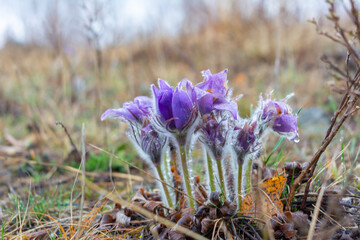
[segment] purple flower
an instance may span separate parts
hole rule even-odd
[[[291,109],[289,105],[283,102],[279,101],[268,100],[263,109],[260,119],[264,122],[268,122],[273,130],[281,135],[286,135],[291,141],[297,138],[298,134],[297,117],[293,115]]]
[[[124,103],[122,108],[116,109],[109,109],[104,112],[101,117],[102,122],[104,119],[109,118],[120,118],[124,120],[126,120],[130,122],[135,122],[141,124],[143,123],[145,117],[149,115],[150,110],[152,107],[152,101],[149,97],[143,96],[139,96],[135,98],[133,102],[128,102]]]
[[[210,70],[206,70],[202,71],[202,75],[204,78],[204,82],[197,84],[196,87],[219,96],[225,96],[227,91],[227,86],[226,88],[227,82],[227,74],[228,70],[226,69],[223,71],[212,75]]]
[[[155,131],[149,122],[150,113],[152,110],[152,101],[149,97],[141,96],[137,96],[133,102],[128,102],[124,103],[122,108],[116,109],[109,109],[104,112],[101,117],[101,121],[107,118],[120,118],[126,121],[130,124],[129,131],[129,136],[133,143],[136,148],[144,155],[144,159],[150,160],[155,166],[159,166],[161,161],[162,152],[167,142],[167,138],[161,134]]]
[[[235,127],[235,136],[234,134],[235,139],[233,147],[236,153],[239,164],[242,164],[244,160],[246,155],[255,152],[257,148],[255,147],[259,146],[259,138],[255,135],[255,130],[257,126],[257,122],[250,123],[246,122],[243,127]]]
[[[164,147],[166,144],[166,137],[165,137],[154,130],[147,120],[141,129],[140,137],[140,141],[138,143],[139,146],[144,153],[149,157],[151,161],[155,166],[155,167],[159,166],[161,162],[162,154]]]
[[[213,155],[216,160],[221,160],[224,150],[224,148],[227,142],[227,138],[229,134],[230,128],[228,119],[222,119],[221,121],[217,121],[213,113],[210,115],[204,115],[202,123],[198,125],[198,126],[196,131],[200,132],[199,140],[206,145]]]
[[[228,100],[227,77],[227,68],[223,71],[215,74],[211,74],[210,70],[201,71],[204,78],[204,81],[196,85],[195,88],[197,102],[201,115],[208,114],[215,110],[220,111],[227,111],[231,113],[236,120],[237,118],[238,107],[236,103]]]
[[[182,80],[175,89],[167,84],[163,79],[159,79],[159,89],[154,85],[152,85],[152,89],[154,94],[155,102],[155,111],[156,117],[161,121],[159,121],[165,128],[171,132],[177,131],[182,132],[189,128],[192,122],[196,119],[197,115],[197,110],[194,103],[195,98],[194,95],[194,90],[192,85],[190,81],[186,79]],[[184,91],[183,87],[187,87]]]

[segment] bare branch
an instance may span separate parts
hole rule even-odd
[[[345,47],[347,51],[347,55],[345,61],[345,69],[343,70],[338,66],[326,58],[328,57],[322,57],[322,61],[328,64],[329,69],[333,72],[332,76],[334,76],[336,80],[346,80],[346,89],[337,89],[343,93],[340,103],[332,119],[323,141],[319,148],[312,158],[309,164],[294,181],[287,199],[287,208],[291,209],[291,203],[295,195],[296,191],[306,176],[312,179],[317,164],[323,153],[332,141],[345,121],[355,112],[359,109],[358,104],[357,104],[360,97],[360,59],[353,46],[357,42],[359,45],[360,39],[360,28],[358,10],[352,0],[350,0],[351,6],[351,11],[347,11],[351,18],[355,29],[356,34],[353,45],[347,36],[351,36],[353,32],[347,30],[339,24],[339,17],[336,15],[334,1],[328,0],[329,10],[328,20],[333,23],[335,31],[339,36],[334,36],[320,30],[316,20],[310,21],[315,24],[318,33]],[[303,199],[300,207],[304,209],[310,187],[311,181],[308,181],[305,190]],[[353,78],[350,75],[350,63],[352,59],[356,66],[356,72]]]

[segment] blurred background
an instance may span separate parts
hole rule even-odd
[[[317,34],[315,26],[307,21],[314,18],[324,30],[332,28],[326,21],[327,6],[325,1],[301,0],[296,1],[274,0],[215,0],[179,1],[154,0],[88,1],[72,0],[65,1],[47,0],[39,1],[3,0],[0,5],[0,177],[4,183],[0,188],[0,196],[9,191],[8,182],[21,187],[21,179],[30,177],[34,181],[39,183],[57,176],[59,168],[28,164],[29,161],[74,166],[80,162],[75,150],[80,148],[82,123],[85,123],[86,141],[108,150],[143,167],[143,163],[129,143],[125,135],[126,125],[117,121],[100,122],[100,116],[106,109],[121,107],[123,102],[128,101],[139,95],[150,95],[150,85],[161,78],[173,84],[185,77],[196,83],[202,81],[201,70],[209,69],[214,73],[228,68],[229,87],[234,88],[234,95],[245,94],[238,103],[241,117],[249,116],[251,108],[256,107],[259,95],[274,90],[274,97],[282,98],[294,91],[295,95],[290,101],[295,111],[301,110],[299,118],[301,140],[299,144],[284,143],[290,150],[282,154],[282,161],[306,161],[319,145],[330,118],[337,105],[338,95],[331,93],[332,79],[320,57],[324,54],[341,63],[345,62],[346,52],[325,38]],[[89,147],[87,171],[109,170],[109,157]],[[346,136],[352,155],[358,140],[358,121],[352,120],[342,129],[336,144]],[[111,167],[115,171],[133,171],[123,164],[114,160]],[[55,121],[61,121],[69,132],[70,138],[62,128]],[[338,8],[340,15],[344,10],[343,3],[339,1]],[[273,146],[269,146],[264,154],[271,152]]]

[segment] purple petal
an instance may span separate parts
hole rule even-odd
[[[155,99],[157,100],[159,97],[161,93],[159,89],[153,84],[152,83],[151,87],[153,91]]]
[[[226,85],[227,77],[227,69],[224,70],[224,71],[211,75],[211,72],[208,70],[202,72],[204,78],[204,82],[197,84],[196,87],[208,92],[223,96],[225,96],[227,89],[225,85]]]
[[[196,99],[199,99],[205,95],[209,94],[209,92],[207,92],[199,88],[198,89],[195,85],[194,90],[196,97]]]
[[[191,100],[193,104],[196,102],[196,95],[195,88],[193,86],[192,82],[189,80],[185,78],[184,78],[179,82],[178,87],[179,89],[183,89],[184,86],[186,89],[186,91]]]
[[[296,132],[298,131],[297,122],[297,118],[294,116],[287,114],[286,115],[282,115],[276,118],[272,127],[274,131],[279,132]]]
[[[199,109],[201,115],[208,114],[213,110],[213,106],[214,98],[212,95],[213,94],[206,94],[200,98],[197,102]]]
[[[123,109],[125,109],[140,123],[141,123],[143,119],[147,114],[147,112],[142,111],[138,106],[136,103],[132,102],[127,102],[123,104]]]
[[[254,134],[257,123],[255,122],[251,124],[246,123],[243,127],[238,127],[239,131],[237,133],[236,138],[236,142],[234,146],[234,147],[237,152],[237,154],[245,154],[252,150],[258,144],[257,140],[258,142],[257,136]]]
[[[175,123],[176,127],[178,130],[182,130],[186,124],[187,124],[190,119],[191,115],[192,103],[188,95],[185,91],[178,88],[176,88],[172,101],[172,109]]]
[[[183,78],[178,84],[178,88],[181,89],[183,89],[184,86],[185,88],[187,84],[190,84],[192,87],[192,83],[187,78]]]
[[[152,85],[153,93],[154,91],[155,103],[156,111],[160,118],[163,123],[172,118],[172,110],[171,106],[173,94],[173,92],[172,88],[170,88],[164,87],[168,89],[169,90],[160,90],[155,87],[157,86]],[[159,83],[159,85],[164,84],[166,85],[166,83],[163,80],[159,79]],[[175,126],[173,122],[170,126],[170,127],[175,128]],[[160,82],[164,82],[164,83],[160,84]]]
[[[277,115],[288,114],[289,112],[289,106],[285,103],[277,101],[273,101],[271,100],[265,105],[261,119],[263,120],[271,118]]]
[[[114,119],[119,118],[123,118],[124,120],[135,121],[137,120],[135,118],[127,109],[121,108],[117,109],[109,109],[104,112],[101,117],[101,121],[105,120],[107,118],[112,118]]]
[[[211,71],[209,69],[201,71],[201,73],[205,80],[206,80],[210,77],[212,76]]]
[[[158,79],[158,84],[160,88],[161,92],[162,91],[164,90],[173,91],[173,88],[165,81],[161,79]]]
[[[172,110],[172,106],[173,92],[171,91],[163,91],[160,96],[156,104],[158,109],[157,109],[162,121],[164,121],[164,122],[172,118],[173,116]]]
[[[152,107],[152,99],[148,97],[144,96],[137,96],[139,97],[135,97],[134,102],[143,112],[148,114],[150,110]]]
[[[275,102],[270,100],[265,106],[263,110],[263,113],[261,117],[262,120],[268,119],[273,117],[276,112],[276,107]]]
[[[276,110],[278,114],[288,114],[289,112],[289,107],[286,103],[277,101],[275,102],[274,103],[276,107]]]
[[[220,111],[229,111],[231,113],[235,120],[237,120],[238,108],[237,104],[235,102],[231,101],[229,102],[224,99],[220,100],[217,100],[214,104],[213,108]]]
[[[186,88],[187,92],[191,99],[193,103],[194,104],[195,104],[197,96],[196,93],[195,89],[190,81],[186,83]]]

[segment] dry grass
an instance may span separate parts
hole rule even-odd
[[[67,157],[73,148],[63,130],[55,125],[55,121],[62,121],[80,150],[82,123],[86,125],[86,141],[114,152],[122,143],[127,142],[124,134],[125,126],[114,122],[100,122],[100,114],[109,107],[120,107],[122,103],[138,95],[148,95],[150,83],[155,83],[159,76],[173,83],[185,77],[195,82],[201,81],[200,71],[208,68],[215,72],[228,68],[230,85],[234,87],[234,94],[245,94],[239,102],[240,116],[247,116],[250,111],[250,103],[256,105],[259,93],[275,89],[276,97],[283,97],[292,92],[296,93],[291,105],[302,107],[318,106],[331,115],[332,102],[329,98],[328,76],[324,64],[319,60],[323,52],[341,60],[343,56],[332,43],[318,36],[311,24],[297,21],[288,15],[270,19],[259,16],[244,18],[238,13],[229,11],[228,16],[214,20],[192,32],[184,31],[177,37],[145,36],[125,45],[110,46],[101,50],[101,70],[93,48],[86,46],[78,47],[73,54],[58,52],[50,47],[32,46],[21,46],[11,42],[0,51],[0,77],[1,81],[0,98],[0,145],[7,145],[21,149],[15,154],[0,154],[0,214],[0,223],[4,227],[0,239],[15,238],[43,231],[53,238],[74,239],[91,237],[94,232],[91,226],[93,219],[107,203],[102,200],[104,196],[90,187],[80,190],[86,179],[76,180],[74,173],[81,174],[79,170],[67,165],[76,164],[76,158]],[[327,158],[321,163],[330,167],[322,170],[330,176],[341,179],[353,161],[358,143],[358,121],[352,121],[345,126],[340,136],[349,147],[337,158],[332,156],[342,149],[337,142],[326,152]],[[84,171],[83,175],[110,191],[115,190],[123,197],[130,196],[135,188],[141,186],[151,188],[154,181],[147,178],[141,181],[138,176],[130,177],[138,172],[132,167],[129,174],[113,173],[111,179],[104,174]],[[280,164],[286,161],[305,161],[320,144],[317,137],[308,138],[299,130],[304,140],[294,147],[287,145],[280,160]],[[133,161],[146,167],[127,144],[126,149]],[[266,147],[265,156],[269,155],[276,142]],[[93,155],[100,155],[100,151],[88,148]],[[14,137],[18,142],[9,142],[7,134]]]

